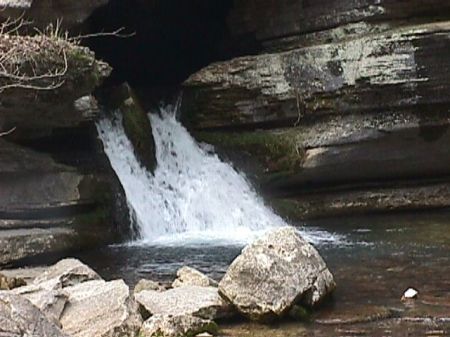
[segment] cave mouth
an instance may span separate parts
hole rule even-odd
[[[228,34],[226,19],[232,4],[232,0],[211,1],[205,0],[110,0],[108,4],[96,10],[87,21],[87,29],[88,33],[111,32],[123,27],[121,34],[135,34],[128,37],[106,36],[91,38],[84,40],[84,44],[93,50],[99,58],[109,63],[114,69],[112,75],[107,83],[112,85],[127,82],[136,87],[163,87],[179,85],[183,81],[191,74],[212,62],[222,60],[228,57],[224,47]]]

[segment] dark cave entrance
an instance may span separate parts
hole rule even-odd
[[[90,33],[103,32],[111,32],[123,27],[123,34],[135,33],[134,36],[125,38],[108,36],[98,37],[84,40],[84,44],[96,52],[97,57],[108,62],[115,69],[108,84],[116,84],[126,81],[135,87],[160,87],[175,86],[179,84],[191,74],[212,62],[224,59],[230,56],[225,50],[224,46],[228,35],[226,21],[227,15],[232,5],[232,0],[222,0],[218,1],[204,0],[111,0],[109,4],[97,10],[90,18],[87,23],[87,29]]]

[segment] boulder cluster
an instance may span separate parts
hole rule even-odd
[[[0,291],[0,336],[79,337],[117,337],[121,336],[168,337],[195,336],[199,334],[218,334],[218,323],[240,315],[254,321],[268,323],[286,316],[300,307],[312,309],[331,294],[335,287],[333,276],[316,250],[300,236],[294,228],[286,227],[270,232],[245,248],[232,264],[222,280],[218,283],[195,269],[186,266],[180,269],[175,280],[169,288],[150,280],[141,280],[132,292],[123,280],[106,281],[88,266],[75,259],[64,259],[49,268],[27,285],[19,286],[13,289]]]

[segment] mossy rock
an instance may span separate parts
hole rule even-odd
[[[304,158],[304,151],[302,139],[302,133],[295,128],[290,129],[274,131],[229,132],[211,131],[195,132],[196,139],[213,145],[221,149],[245,152],[257,158],[264,166],[265,172],[269,173],[290,171],[294,171],[300,169]]]
[[[128,84],[123,84],[118,90],[119,94],[123,99],[118,107],[121,112],[123,119],[122,120],[125,132],[127,136],[133,145],[135,154],[142,166],[146,168],[149,172],[154,172],[157,162],[156,163],[155,145],[152,132],[152,129],[148,115],[141,105],[137,96]]]

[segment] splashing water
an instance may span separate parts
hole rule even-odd
[[[251,241],[272,227],[287,225],[282,218],[272,212],[255,192],[244,176],[235,171],[230,165],[221,161],[217,156],[198,144],[176,118],[176,107],[168,106],[161,110],[161,114],[150,114],[156,148],[157,167],[153,175],[140,165],[133,152],[133,148],[124,131],[119,113],[113,118],[105,118],[97,123],[97,128],[106,153],[124,188],[129,206],[140,232],[139,243],[159,245],[192,245],[208,243],[217,245],[230,244],[242,245]],[[310,241],[330,241],[330,235],[302,233]]]

